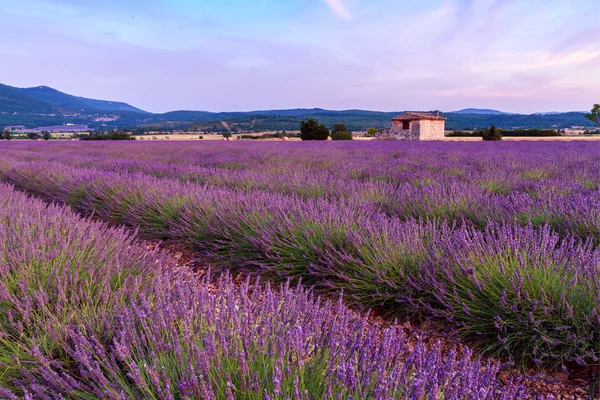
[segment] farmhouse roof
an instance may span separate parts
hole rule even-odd
[[[402,121],[423,120],[445,120],[446,118],[436,115],[430,113],[418,112],[406,112],[393,118],[392,117],[392,121]]]

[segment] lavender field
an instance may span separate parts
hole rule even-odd
[[[282,286],[276,292],[267,286],[245,284],[236,287],[226,275],[215,283],[199,282],[171,269],[173,263],[159,251],[150,251],[122,229],[109,228],[106,224],[83,219],[64,207],[44,204],[2,184],[0,188],[0,270],[2,274],[0,285],[0,397],[4,399],[118,399],[349,398],[426,398],[433,395],[451,399],[508,399],[521,397],[522,388],[516,384],[500,387],[496,380],[499,365],[471,360],[471,352],[442,354],[439,345],[427,350],[421,341],[411,347],[400,329],[368,323],[366,316],[351,311],[341,303],[322,302],[309,291]]]
[[[401,398],[426,399],[517,398],[525,395],[520,385],[497,380],[499,364],[470,357],[471,353],[442,355],[439,347],[409,346],[400,329],[372,323],[357,309],[374,309],[390,318],[403,317],[443,325],[448,335],[463,338],[480,354],[517,366],[564,371],[600,363],[600,154],[596,144],[571,142],[449,143],[360,142],[356,143],[37,143],[13,142],[0,145],[0,180],[5,182],[0,199],[0,266],[3,270],[0,288],[0,381],[5,397],[56,398]],[[262,276],[262,281],[303,282],[297,289],[234,284],[226,276],[216,283],[199,282],[175,271],[169,258],[160,251],[150,251],[122,228],[110,228],[104,223],[136,229],[137,237],[170,242],[222,268]],[[311,286],[330,299],[343,294],[343,304],[318,299],[303,286]],[[84,220],[70,210],[102,222]]]

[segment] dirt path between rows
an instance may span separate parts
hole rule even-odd
[[[552,395],[557,400],[600,400],[600,379],[597,371],[590,368],[581,368],[576,370],[569,375],[559,372],[533,370],[521,371],[514,368],[506,368],[500,374],[499,378],[505,383],[514,378],[521,378],[529,391],[528,396],[532,399]],[[175,243],[164,243],[146,240],[149,250],[159,247],[169,255],[178,269],[191,279],[200,280],[210,274],[209,280],[216,280],[221,273],[229,272],[235,276],[234,282],[240,285],[244,284],[248,278],[252,279],[254,275],[232,270],[216,261],[207,261],[199,259],[196,254]],[[383,316],[383,314],[376,311],[370,311],[370,320],[382,326],[396,325],[401,327],[409,342],[414,346],[420,338],[428,346],[432,346],[439,341],[444,352],[454,349],[460,356],[467,345],[463,342],[449,336],[438,327],[429,322],[419,323],[409,319],[399,320],[392,320]],[[358,311],[363,311],[350,304],[345,304]],[[322,299],[329,297],[321,295]],[[274,285],[273,290],[278,286]]]

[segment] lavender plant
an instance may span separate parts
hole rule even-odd
[[[42,203],[0,184],[0,372],[0,397],[8,399],[148,399],[234,398],[265,399],[337,399],[341,398],[390,399],[516,399],[525,397],[525,389],[516,383],[504,384],[496,380],[499,364],[474,359],[470,350],[442,352],[439,342],[429,349],[421,340],[411,345],[397,325],[384,326],[369,320],[369,315],[350,311],[341,302],[322,301],[309,290],[282,285],[275,290],[250,279],[238,286],[226,274],[216,281],[198,280],[169,267],[171,263],[162,252],[149,250],[122,229],[109,228],[104,224],[80,218],[67,208]]]
[[[221,146],[207,143],[200,146],[182,146],[176,143],[168,144],[144,143],[131,152],[127,144],[116,148],[105,145],[92,146],[89,151],[74,143],[49,152],[36,151],[35,144],[16,144],[11,147],[10,155],[26,160],[53,160],[79,167],[89,167],[118,172],[142,172],[149,175],[232,189],[257,190],[282,194],[295,194],[305,198],[342,198],[355,197],[358,201],[375,203],[386,213],[404,219],[424,217],[466,221],[482,229],[488,221],[531,223],[540,226],[548,224],[560,234],[573,234],[583,238],[591,237],[598,241],[600,231],[597,205],[600,170],[600,161],[593,145],[582,143],[546,143],[541,147],[535,143],[505,143],[490,150],[477,143],[409,144],[360,143],[340,145],[326,150],[317,146],[274,143],[237,143]],[[163,153],[164,145],[170,149]]]
[[[283,279],[300,279],[327,291],[344,291],[350,301],[370,307],[382,307],[391,314],[411,313],[420,317],[448,320],[458,333],[477,339],[484,351],[522,362],[548,364],[597,363],[600,346],[598,262],[600,222],[600,157],[589,144],[573,143],[528,144],[502,143],[492,151],[477,144],[404,144],[372,143],[336,144],[327,149],[305,144],[203,144],[199,146],[147,143],[125,144],[121,147],[73,144],[49,153],[38,144],[10,144],[0,159],[0,177],[19,188],[114,223],[135,227],[145,237],[175,241],[233,266]]]

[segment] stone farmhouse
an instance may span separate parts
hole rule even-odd
[[[408,140],[444,140],[445,119],[439,115],[439,111],[436,111],[435,114],[420,112],[406,112],[397,116],[392,119],[392,127],[379,131],[377,139]]]

